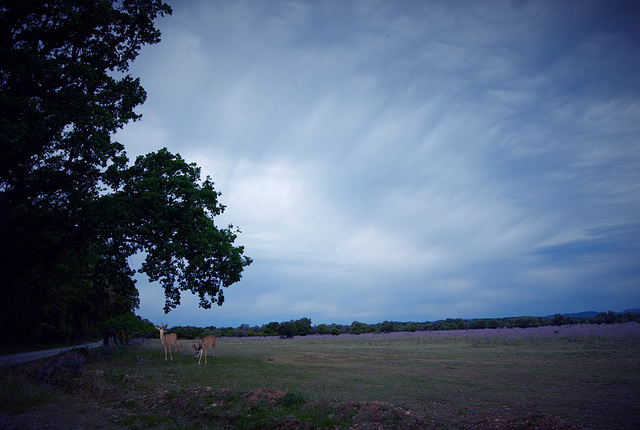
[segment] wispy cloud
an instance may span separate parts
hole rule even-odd
[[[133,156],[166,146],[201,166],[213,178],[228,208],[221,220],[242,227],[240,240],[254,261],[241,283],[228,289],[226,305],[212,311],[195,311],[189,299],[169,317],[177,324],[214,324],[257,323],[308,316],[316,323],[491,316],[625,308],[640,300],[637,223],[640,215],[640,88],[637,83],[639,31],[620,7],[590,0],[579,6],[555,2],[291,2],[202,2],[174,4],[174,15],[162,21],[163,43],[146,49],[132,67],[149,93],[142,121],[129,126],[118,136]],[[141,314],[156,317],[159,308],[144,286]]]

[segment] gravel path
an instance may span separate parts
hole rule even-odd
[[[48,350],[36,351],[0,356],[0,367],[16,364],[20,364],[56,355],[62,352],[71,350],[76,348],[87,347],[97,347],[103,344],[103,341],[93,343],[53,349]]]

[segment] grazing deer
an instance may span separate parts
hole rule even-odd
[[[177,333],[164,334],[164,330],[167,328],[167,324],[159,326],[154,326],[160,331],[160,339],[165,349],[165,362],[167,359],[167,347],[169,350],[169,355],[171,356],[171,360],[173,360],[171,352],[171,345],[176,344],[181,353],[181,347],[177,339]]]
[[[207,364],[207,357],[208,349],[211,345],[213,347],[212,354],[212,358],[215,354],[216,344],[216,337],[213,335],[208,335],[199,340],[199,346],[192,344],[194,351],[194,360],[199,357],[198,364],[199,366],[202,357],[203,351],[205,358],[205,364]]]

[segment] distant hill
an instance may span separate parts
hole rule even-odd
[[[585,312],[574,313],[570,313],[564,314],[564,316],[569,317],[579,318],[596,316],[599,312],[591,311],[583,311]]]
[[[596,316],[599,312],[593,311],[583,311],[585,312],[573,313],[568,313],[562,314],[567,317],[580,318],[588,318]],[[617,314],[631,313],[636,314],[640,314],[640,308],[633,308],[635,309],[631,309],[625,310],[621,312],[617,312]],[[545,317],[547,318],[551,318],[555,315],[549,315]]]
[[[569,313],[561,314],[566,317],[581,318],[589,318],[594,316],[598,314],[598,312],[592,311],[583,311],[585,312],[573,313]],[[553,315],[548,315],[543,318],[552,318],[555,316]]]

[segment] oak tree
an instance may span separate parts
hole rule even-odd
[[[199,168],[164,148],[130,162],[123,145],[113,139],[114,132],[141,117],[133,110],[147,98],[138,78],[129,75],[129,66],[143,46],[160,42],[160,33],[153,23],[157,17],[171,14],[171,7],[159,0],[0,0],[0,225],[0,258],[4,307],[0,317],[0,331],[5,333],[4,342],[76,337],[94,330],[104,319],[136,310],[139,301],[129,257],[142,251],[146,258],[140,270],[162,285],[166,295],[165,312],[179,304],[181,291],[190,291],[200,297],[200,306],[207,307],[224,302],[222,289],[240,280],[243,269],[251,263],[241,246],[233,245],[239,231],[231,226],[222,229],[214,224],[214,217],[224,212],[210,178],[201,180]]]

